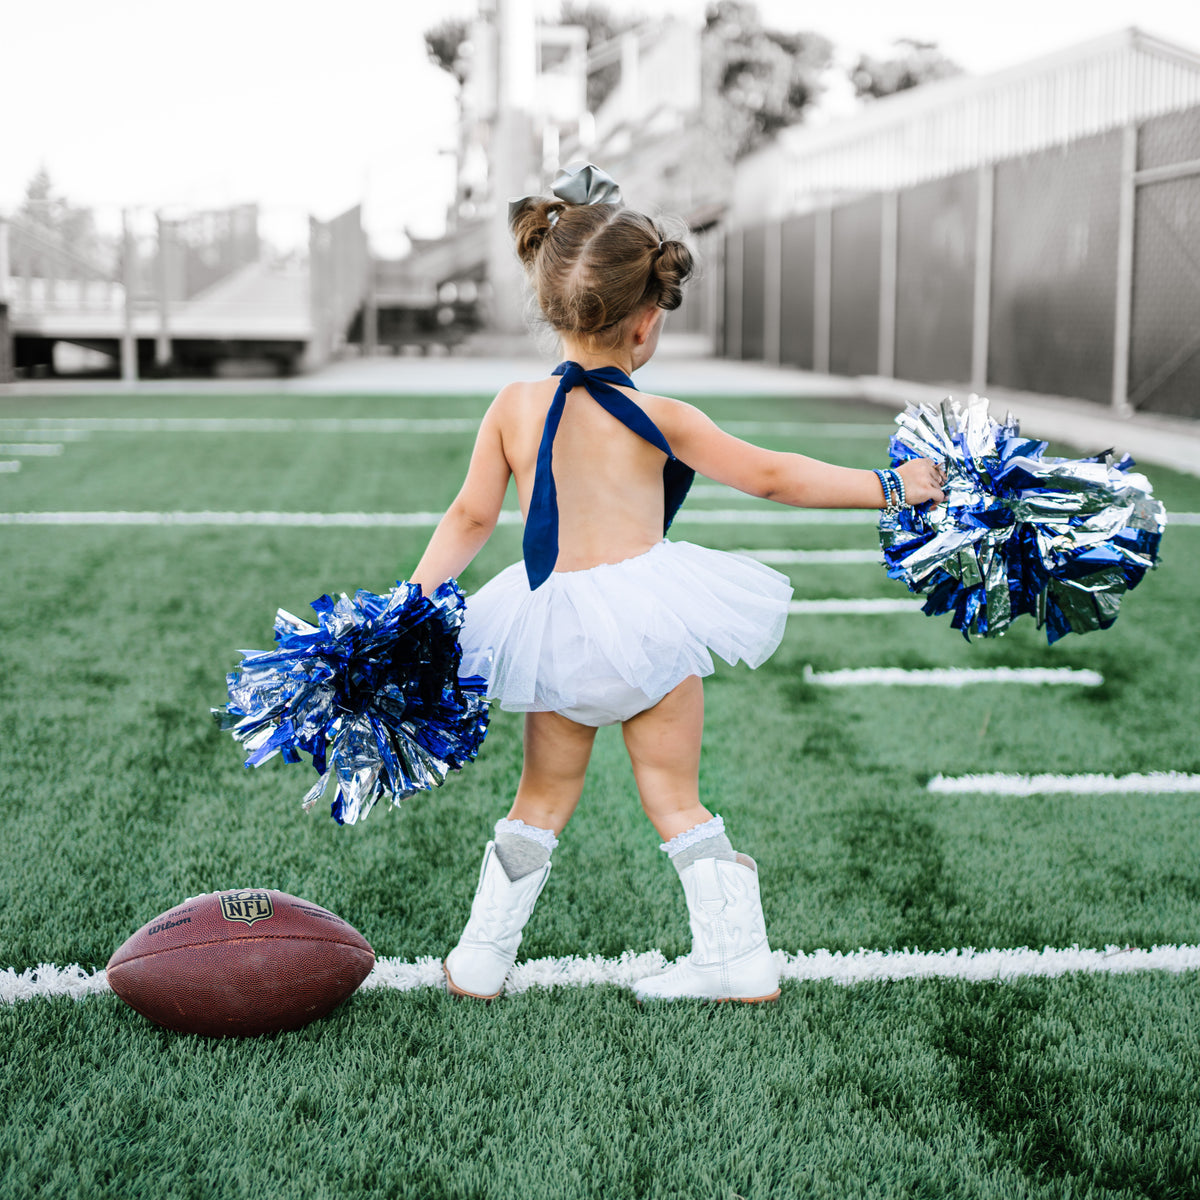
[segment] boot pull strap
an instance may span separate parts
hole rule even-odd
[[[705,912],[711,914],[718,913],[726,907],[727,901],[718,871],[717,859],[713,858],[698,859],[693,865],[696,874],[697,890],[696,894],[698,906]]]

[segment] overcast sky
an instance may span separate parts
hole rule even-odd
[[[365,197],[370,229],[387,252],[408,228],[424,236],[438,232],[451,188],[454,109],[454,81],[427,61],[421,32],[444,16],[472,12],[471,0],[340,0],[336,5],[299,0],[39,0],[9,5],[0,21],[0,114],[0,212],[16,205],[31,174],[43,163],[70,201],[115,209],[122,205],[213,205],[257,201],[301,222],[308,211],[327,217]],[[1193,0],[1014,0],[982,6],[958,0],[847,0],[817,5],[788,0],[759,0],[766,23],[782,29],[815,29],[834,40],[843,56],[882,49],[900,35],[932,40],[973,74],[988,72],[1133,24],[1200,52],[1200,4]],[[704,0],[611,0],[615,11],[701,14]],[[558,12],[556,0],[537,0],[547,16]]]

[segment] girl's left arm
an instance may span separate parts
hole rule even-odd
[[[501,397],[497,397],[482,420],[464,484],[440,522],[417,566],[409,577],[410,582],[419,584],[428,596],[443,582],[460,574],[485,544],[497,523],[511,471],[503,449],[499,409]]]

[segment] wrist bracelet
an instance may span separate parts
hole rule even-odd
[[[877,476],[883,492],[884,502],[882,507],[886,511],[893,511],[893,497],[894,491],[893,486],[889,477],[891,473],[887,471],[879,469],[873,469],[873,473]]]
[[[905,489],[903,480],[898,471],[893,470],[890,472],[893,477],[898,495],[897,500],[897,508],[903,508],[907,507]]]

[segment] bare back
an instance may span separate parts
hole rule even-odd
[[[559,554],[555,570],[570,571],[621,561],[649,550],[663,537],[664,499],[663,468],[667,457],[604,410],[583,387],[570,391],[554,442],[552,461],[559,510]],[[503,452],[515,479],[522,513],[527,515],[534,484],[537,456],[547,414],[560,380],[556,377],[538,382],[513,384],[506,388],[499,414]],[[620,389],[639,404],[643,398],[635,389]]]

